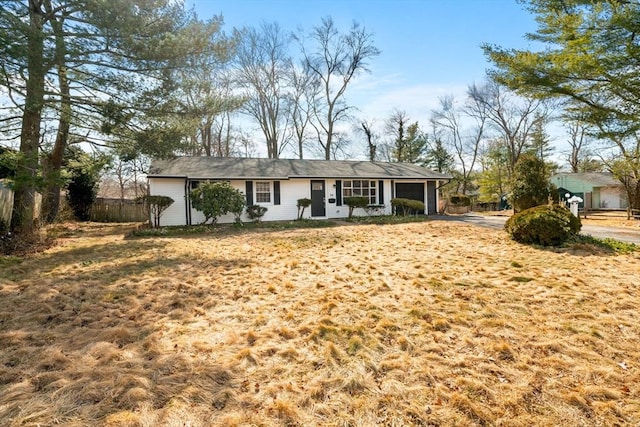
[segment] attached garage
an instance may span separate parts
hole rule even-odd
[[[395,186],[395,197],[421,201],[421,202],[425,203],[425,196],[424,183],[401,183],[397,182]],[[424,214],[424,211],[419,211],[418,214]]]
[[[437,214],[437,204],[436,183],[432,181],[426,181],[426,192],[425,190],[425,182],[395,182],[395,197],[422,201],[427,209],[427,214]],[[419,214],[424,214],[424,211],[420,211]]]

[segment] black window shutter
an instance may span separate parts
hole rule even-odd
[[[273,204],[276,205],[280,205],[281,203],[280,190],[280,182],[278,181],[274,181],[273,183],[274,193],[274,197]]]
[[[340,180],[336,180],[336,206],[342,206],[342,181]]]
[[[253,182],[251,181],[246,181],[246,192],[245,190],[247,206],[249,206],[253,205]]]
[[[378,198],[379,196],[378,203],[380,205],[384,205],[384,182],[383,180],[379,180],[378,183]]]

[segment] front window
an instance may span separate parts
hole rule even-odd
[[[376,204],[377,202],[376,181],[364,180],[345,180],[342,185],[343,197],[363,196],[369,198],[369,204]]]
[[[271,203],[271,189],[270,182],[262,182],[258,181],[256,184],[256,203]]]

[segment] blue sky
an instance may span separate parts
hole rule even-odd
[[[193,5],[200,18],[205,19],[220,14],[224,17],[226,31],[245,26],[257,26],[261,23],[277,21],[284,29],[292,31],[300,27],[307,30],[320,23],[322,17],[331,16],[340,28],[347,29],[354,20],[365,26],[374,36],[374,43],[383,52],[370,63],[371,73],[360,77],[347,92],[347,101],[359,108],[358,116],[382,123],[392,110],[396,108],[407,112],[413,121],[418,121],[426,128],[431,110],[437,106],[438,97],[451,94],[461,101],[467,85],[484,80],[486,68],[490,67],[480,47],[485,42],[507,47],[526,48],[531,44],[524,36],[528,32],[534,32],[536,27],[533,16],[514,0],[231,0],[223,1],[209,0],[187,0],[187,5]]]

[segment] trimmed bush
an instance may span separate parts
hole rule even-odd
[[[151,225],[154,227],[159,227],[162,213],[174,203],[174,201],[171,197],[159,195],[147,195],[138,199],[147,203],[150,215],[153,221]]]
[[[512,239],[518,242],[526,244],[537,244],[545,246],[559,246],[578,234],[581,228],[581,222],[579,218],[575,216],[566,208],[558,205],[543,205],[527,209],[512,216],[505,224],[505,229]]]
[[[452,205],[459,206],[470,206],[471,204],[471,199],[468,195],[460,194],[454,194],[450,196],[449,201]]]
[[[214,225],[220,216],[230,213],[233,213],[238,223],[245,204],[245,196],[238,190],[234,188],[227,182],[221,181],[219,182],[206,182],[194,189],[190,191],[190,199],[193,208],[203,213],[205,218],[202,224],[206,224],[210,219]]]
[[[260,205],[251,205],[246,207],[247,216],[252,220],[259,222],[261,222],[261,219],[264,215],[267,212],[268,208]]]
[[[367,207],[369,203],[369,198],[362,196],[353,196],[351,197],[345,197],[343,201],[349,208],[348,217],[351,218],[355,208],[363,208],[363,209]]]
[[[308,198],[300,198],[302,199],[297,199],[298,217],[298,219],[302,219],[304,214],[305,208],[311,206],[312,202],[312,200]]]
[[[403,216],[417,214],[417,212],[425,210],[425,206],[423,202],[417,200],[402,198],[395,198],[390,201],[395,210],[397,215],[399,212],[397,211],[401,210]]]

